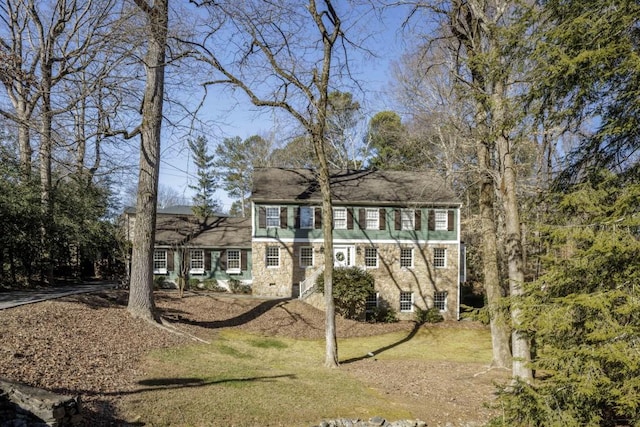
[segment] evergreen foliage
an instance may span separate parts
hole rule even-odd
[[[334,268],[333,287],[333,294],[337,313],[348,319],[352,319],[356,320],[363,317],[365,312],[367,297],[375,292],[374,287],[374,278],[365,270],[356,267]],[[324,278],[321,274],[317,280],[316,285],[319,292],[324,292]]]
[[[539,378],[531,385],[519,384],[511,390],[503,390],[500,397],[505,416],[495,424],[508,425],[552,425],[577,426],[640,425],[640,310],[640,178],[637,174],[630,178],[601,175],[601,182],[581,184],[570,193],[558,197],[558,211],[543,229],[549,250],[545,262],[546,272],[537,282],[530,285],[523,303],[522,333],[528,334],[536,344],[536,354],[531,363]]]
[[[255,167],[265,166],[268,160],[270,148],[270,143],[258,135],[254,135],[244,140],[237,136],[232,138],[225,138],[215,151],[216,159],[214,163],[217,171],[221,178],[223,187],[229,196],[237,200],[232,207],[230,214],[245,217],[250,214],[250,204],[248,200],[251,192],[253,180],[253,171]]]
[[[188,142],[194,161],[196,168],[197,181],[195,185],[191,185],[188,187],[195,191],[193,198],[193,211],[196,216],[201,219],[205,219],[213,215],[217,205],[213,198],[217,179],[214,169],[214,156],[209,154],[207,145],[209,143],[205,137],[201,136]]]

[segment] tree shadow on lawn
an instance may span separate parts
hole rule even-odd
[[[383,352],[391,349],[407,342],[414,338],[417,333],[422,325],[421,323],[415,322],[413,327],[407,336],[398,341],[393,343],[370,352],[364,355],[340,361],[340,364],[347,364],[352,363],[373,357]]]
[[[228,319],[207,321],[194,320],[187,317],[188,313],[180,310],[163,308],[159,310],[163,317],[172,322],[186,324],[210,329],[214,329],[239,326],[256,319],[270,310],[280,305],[289,300],[288,298],[267,300],[236,316]]]
[[[262,376],[238,378],[228,378],[210,381],[206,381],[200,378],[154,378],[137,381],[137,384],[143,387],[131,390],[104,392],[100,392],[92,390],[70,390],[66,389],[56,391],[64,394],[75,395],[79,394],[81,395],[94,397],[119,397],[123,396],[143,393],[153,391],[204,387],[213,385],[229,383],[256,382],[265,382],[274,381],[280,379],[290,379],[292,380],[298,377],[294,374],[282,374],[280,375]]]

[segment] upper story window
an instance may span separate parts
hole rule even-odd
[[[270,206],[266,208],[266,228],[280,228],[280,207],[275,207]]]
[[[446,267],[446,249],[444,248],[434,248],[434,267],[438,268],[442,268]]]
[[[232,273],[239,273],[241,270],[241,257],[240,250],[227,250],[227,272]]]
[[[315,214],[314,211],[314,207],[302,206],[299,211],[300,219],[300,228],[305,229],[314,229],[314,218]]]
[[[446,210],[436,210],[435,213],[435,230],[441,230],[445,231],[448,230],[448,211]]]
[[[197,249],[195,250],[190,250],[190,257],[189,272],[192,274],[204,274],[205,268],[204,263],[205,265],[204,258],[204,250]]]
[[[339,208],[335,208],[333,209],[334,221],[334,229],[347,229],[347,209],[343,207]]]
[[[365,226],[367,230],[376,230],[380,228],[380,214],[378,209],[366,209],[366,221]]]
[[[414,230],[415,228],[415,210],[411,209],[402,209],[401,212],[401,229],[404,230]]]
[[[162,249],[155,249],[153,257],[153,272],[156,274],[167,274],[167,251]]]

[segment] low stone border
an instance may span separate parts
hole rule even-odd
[[[390,422],[383,418],[378,416],[370,418],[369,421],[357,419],[344,419],[324,420],[314,427],[427,427],[426,423],[420,420],[403,420]]]

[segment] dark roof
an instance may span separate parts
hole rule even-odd
[[[414,172],[398,171],[363,170],[361,171],[340,171],[332,172],[330,179],[333,203],[338,204],[386,205],[456,205],[460,203],[451,189],[440,175],[433,171],[418,171]],[[307,169],[255,168],[253,182],[252,200],[259,203],[270,202],[298,202],[321,203],[320,187],[314,172]]]
[[[173,205],[162,208],[157,208],[157,214],[177,215],[193,215],[193,206],[189,205]],[[136,214],[136,206],[129,206],[124,208],[124,212],[130,214]],[[219,217],[223,217],[228,215],[216,212],[214,215]]]
[[[229,247],[234,248],[246,248],[251,247],[251,218],[223,217],[211,217],[204,222],[191,215],[165,215],[157,215],[156,224],[156,245],[181,246],[219,248]]]

